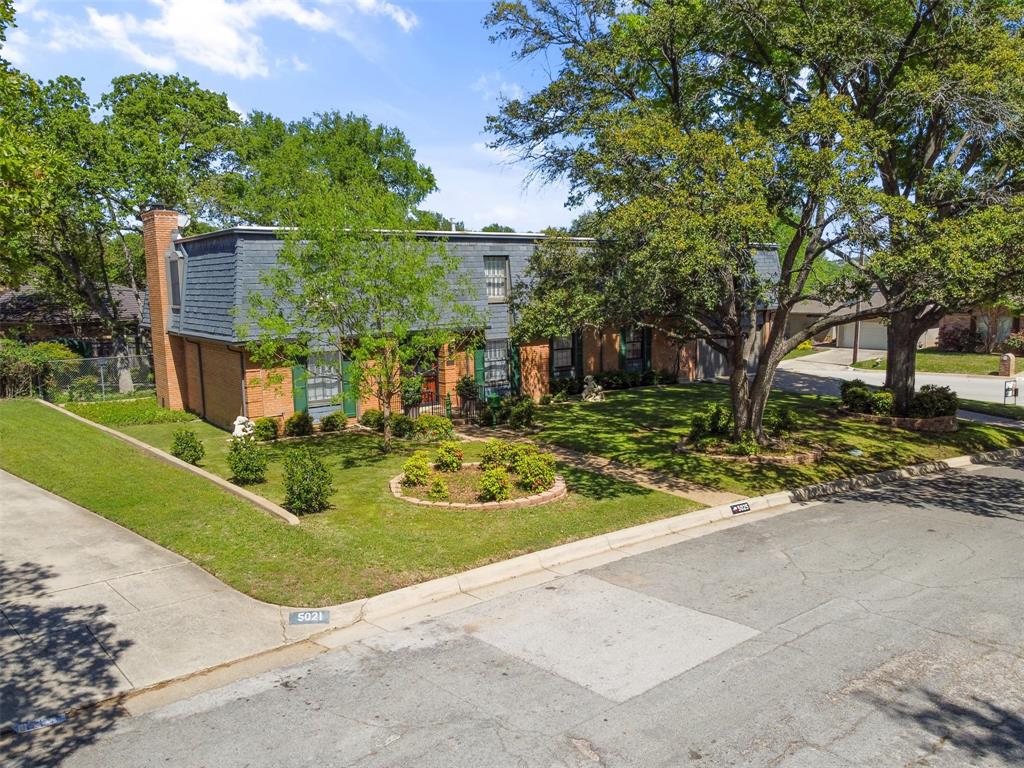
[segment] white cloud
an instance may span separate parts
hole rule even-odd
[[[481,98],[485,101],[491,101],[495,99],[522,100],[525,95],[523,88],[517,83],[504,80],[500,72],[484,73],[470,86],[472,90],[481,94]]]
[[[566,209],[564,205],[568,191],[566,185],[559,183],[542,185],[538,182],[525,185],[528,169],[525,165],[508,163],[509,156],[488,149],[484,143],[478,141],[467,150],[464,146],[436,146],[417,149],[417,158],[431,167],[437,179],[439,190],[425,200],[424,207],[465,222],[469,229],[477,229],[494,222],[511,226],[518,231],[538,231],[550,226],[566,226],[582,211]]]
[[[126,12],[103,13],[92,7],[86,7],[88,25],[83,25],[72,17],[36,12],[35,16],[49,22],[47,46],[52,50],[100,48],[115,50],[144,67],[161,71],[172,71],[185,61],[240,78],[269,76],[270,70],[260,26],[265,22],[291,24],[317,33],[333,33],[349,41],[355,37],[346,23],[352,15],[385,16],[407,33],[418,23],[415,15],[399,6],[383,0],[147,0],[155,13],[147,16]],[[305,71],[309,66],[295,54],[288,54],[275,60],[298,71]]]
[[[6,36],[6,41],[0,47],[0,57],[7,60],[18,67],[24,67],[28,61],[27,50],[30,44],[30,37],[18,28],[8,28]]]

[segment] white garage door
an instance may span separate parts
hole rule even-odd
[[[861,323],[860,348],[864,349],[883,350],[887,348],[887,327],[881,323],[876,321],[866,321]],[[854,340],[854,324],[839,326],[838,341],[838,346],[852,349]]]

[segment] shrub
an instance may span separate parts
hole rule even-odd
[[[416,451],[403,465],[403,475],[402,484],[406,486],[421,486],[426,484],[431,472],[431,467],[429,455],[426,451]]]
[[[312,434],[313,428],[313,424],[312,419],[307,411],[301,411],[293,414],[286,419],[284,426],[284,434],[291,437],[298,436],[304,436]]]
[[[552,379],[549,384],[549,390],[552,395],[558,397],[564,397],[582,394],[583,382],[575,378],[563,378],[561,379]]]
[[[384,417],[382,412],[377,409],[368,409],[362,413],[359,419],[359,423],[363,426],[376,431],[382,431],[384,424]]]
[[[521,429],[532,426],[536,408],[535,404],[531,399],[527,398],[522,400],[511,407],[508,418],[509,426],[515,429]]]
[[[62,360],[76,360],[81,358],[81,356],[68,347],[58,342],[48,341],[42,341],[30,345],[29,349],[41,359],[45,361]]]
[[[553,400],[553,395],[549,393],[545,393],[540,397],[539,402],[540,405],[545,407],[550,405]]]
[[[285,454],[284,463],[285,507],[296,514],[307,514],[321,512],[329,506],[329,498],[333,491],[330,472],[322,460],[313,453],[308,446],[298,446],[289,449]]]
[[[403,407],[410,407],[418,405],[422,403],[423,387],[423,381],[421,376],[413,376],[402,381],[401,386],[401,400]]]
[[[909,408],[909,416],[916,418],[931,418],[955,415],[959,407],[959,398],[949,387],[933,385],[924,385],[912,398]]]
[[[731,433],[732,423],[732,415],[730,410],[722,404],[714,403],[705,411],[692,414],[689,435],[689,442],[695,443],[705,437],[712,436],[726,436]]]
[[[492,438],[485,442],[481,456],[480,467],[485,470],[497,467],[504,466],[508,442]]]
[[[533,457],[540,454],[539,448],[531,443],[513,442],[506,443],[502,455],[502,465],[507,471],[518,474],[526,463]]]
[[[792,407],[785,406],[780,409],[775,411],[766,412],[763,418],[764,429],[770,434],[776,437],[790,433],[796,429],[794,413]]]
[[[977,332],[971,330],[969,326],[957,325],[940,327],[938,339],[938,348],[944,351],[965,352],[975,352],[982,343],[982,336]]]
[[[413,435],[415,428],[414,420],[402,413],[392,413],[389,418],[392,437],[403,438],[407,438]]]
[[[892,415],[895,409],[895,400],[894,395],[891,391],[882,389],[871,394],[871,412],[879,415],[888,416]]]
[[[481,426],[488,427],[493,427],[498,425],[499,421],[499,412],[497,408],[490,404],[486,404],[479,409],[477,417],[478,422]]]
[[[485,470],[481,477],[478,492],[478,498],[483,502],[507,500],[511,495],[511,482],[508,472],[502,467]]]
[[[437,456],[434,465],[439,471],[446,472],[454,472],[459,470],[462,466],[464,455],[463,450],[457,442],[453,441],[444,441],[439,444]]]
[[[194,431],[190,429],[179,429],[174,432],[170,451],[172,455],[192,465],[196,465],[205,456],[205,449]]]
[[[429,414],[425,414],[418,417],[415,421],[415,431],[417,435],[426,440],[434,441],[439,440],[451,440],[454,436],[454,429],[451,420],[443,416]]]
[[[434,501],[447,501],[450,497],[448,485],[442,476],[435,476],[431,481],[428,493],[429,500]]]
[[[263,482],[265,478],[268,461],[267,453],[263,447],[250,437],[231,438],[227,459],[235,483],[245,485]]]
[[[857,413],[872,413],[872,393],[865,381],[858,379],[843,382],[841,386],[841,396],[843,404],[852,412]]]
[[[90,402],[72,402],[67,404],[67,410],[101,424],[109,426],[120,426],[194,421],[195,416],[187,412],[159,407],[155,396],[137,399]]]
[[[555,465],[554,458],[551,454],[537,452],[522,455],[518,460],[516,466],[517,483],[522,489],[534,492],[539,492],[551,488],[555,479]]]
[[[732,443],[728,446],[727,451],[730,455],[743,456],[752,456],[759,453],[760,447],[751,431],[746,431],[739,442]]]
[[[1014,353],[1017,356],[1024,355],[1024,331],[1019,331],[1009,335],[1003,343],[1004,350]]]
[[[477,400],[479,397],[479,389],[473,377],[467,375],[460,378],[456,384],[456,393],[461,402]]]
[[[279,429],[277,420],[270,417],[262,417],[254,420],[254,425],[253,436],[260,441],[273,441],[277,439],[279,435]]]
[[[95,375],[83,375],[74,378],[70,383],[68,392],[70,399],[75,400],[82,401],[92,400],[96,395],[100,387],[99,378]]]
[[[345,419],[343,412],[337,411],[329,414],[321,418],[320,423],[320,428],[321,432],[333,432],[338,431],[344,427]]]
[[[802,350],[808,350],[813,349],[813,343],[809,338],[799,344],[795,349]]]

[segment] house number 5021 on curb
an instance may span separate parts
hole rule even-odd
[[[330,615],[329,611],[323,610],[304,610],[302,611],[292,611],[289,615],[289,624],[293,625],[306,624],[325,624],[330,622]]]

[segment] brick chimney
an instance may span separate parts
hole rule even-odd
[[[142,213],[144,251],[146,259],[147,287],[152,342],[154,375],[158,402],[163,407],[180,410],[184,409],[183,393],[185,386],[184,340],[179,336],[168,334],[168,325],[171,314],[171,282],[169,273],[172,261],[176,261],[174,242],[177,235],[179,214],[173,210],[154,208]]]

